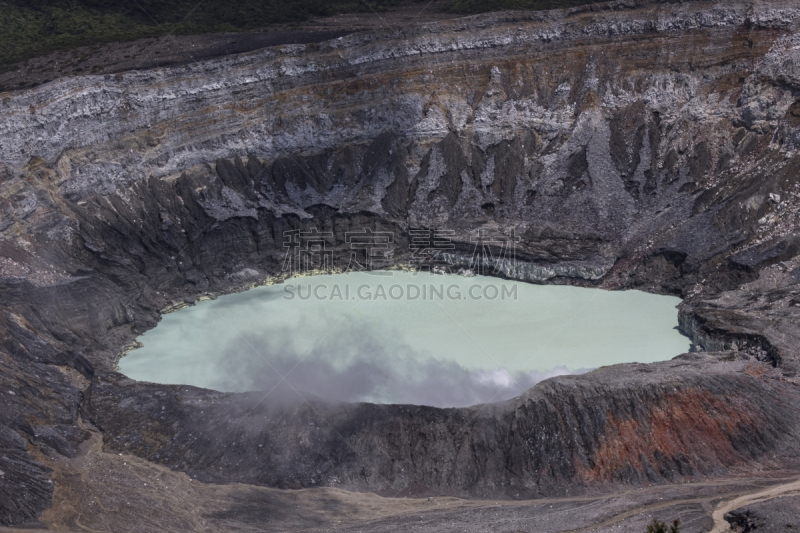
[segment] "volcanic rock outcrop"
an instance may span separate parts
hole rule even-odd
[[[433,494],[516,499],[597,490],[609,485],[671,482],[727,473],[797,468],[800,349],[800,183],[800,10],[793,1],[725,2],[620,1],[564,11],[493,14],[354,34],[321,43],[277,47],[173,68],[61,79],[24,92],[4,93],[0,102],[0,444],[0,524],[32,523],[53,504],[53,484],[46,456],[74,457],[90,435],[86,423],[101,431],[105,450],[137,456],[206,481],[288,488],[331,486],[390,495]],[[115,361],[136,336],[156,325],[163,309],[250,286],[282,272],[291,232],[326,232],[333,263],[344,267],[352,254],[347,232],[384,231],[394,235],[391,265],[412,262],[411,230],[448,229],[456,246],[449,267],[467,266],[476,242],[515,242],[515,261],[491,261],[494,274],[521,280],[652,291],[683,296],[679,322],[699,350],[664,363],[613,367],[582,376],[550,379],[509,402],[463,409],[392,405],[276,404],[260,393],[235,394],[134,382],[115,372]]]

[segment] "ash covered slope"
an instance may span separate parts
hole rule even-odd
[[[179,68],[60,80],[26,92],[2,95],[0,122],[2,385],[10,394],[3,415],[0,520],[11,524],[32,520],[51,504],[52,489],[42,455],[72,456],[87,435],[76,426],[80,412],[103,432],[106,448],[135,454],[207,480],[291,487],[330,485],[395,494],[427,493],[519,497],[561,493],[599,484],[669,481],[752,468],[796,467],[798,334],[798,144],[800,140],[800,11],[790,2],[617,3],[563,12],[497,14],[351,36],[320,44],[280,47]],[[236,289],[280,271],[284,230],[313,228],[332,231],[343,244],[345,231],[367,227],[395,231],[400,249],[407,244],[407,229],[416,226],[450,227],[465,250],[481,230],[519,237],[518,267],[503,274],[520,279],[650,290],[684,295],[681,325],[707,352],[656,365],[629,365],[580,377],[549,380],[518,399],[480,409],[438,409],[395,406],[273,406],[257,397],[134,383],[112,372],[120,349],[157,322],[160,310],[178,301]],[[350,254],[342,243],[336,258]]]

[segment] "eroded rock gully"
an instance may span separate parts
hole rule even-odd
[[[514,499],[596,491],[612,486],[672,482],[762,470],[791,470],[797,468],[800,269],[798,228],[800,143],[800,11],[792,1],[715,3],[620,2],[569,11],[494,14],[357,34],[317,44],[276,47],[177,68],[61,79],[32,90],[3,94],[0,106],[0,340],[2,411],[0,441],[0,524],[34,523],[53,502],[54,457],[75,458],[96,428],[109,452],[133,455],[207,481],[291,488],[329,486],[391,495],[447,495]],[[345,233],[369,228],[395,234],[393,264],[408,263],[410,228],[450,228],[462,260],[482,233],[517,238],[517,265],[503,265],[501,275],[530,281],[645,290],[682,295],[681,326],[701,350],[660,364],[619,366],[582,376],[551,379],[509,402],[463,409],[384,405],[277,405],[257,393],[235,394],[132,382],[112,370],[122,349],[159,320],[160,309],[248,286],[281,272],[287,230],[331,231],[330,247],[337,263],[350,258]]]

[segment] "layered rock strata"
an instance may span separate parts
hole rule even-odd
[[[3,94],[0,106],[0,362],[4,407],[0,415],[0,524],[34,522],[51,504],[54,488],[40,455],[74,456],[88,436],[79,419],[101,430],[107,451],[132,454],[216,483],[240,482],[285,488],[328,486],[393,495],[422,493],[519,498],[592,490],[616,484],[675,481],[766,468],[794,468],[797,449],[800,280],[798,228],[800,141],[800,10],[790,1],[713,3],[617,2],[566,11],[494,14],[348,36],[326,42],[270,48],[181,67],[57,80],[30,91]],[[510,402],[464,409],[366,405],[276,404],[258,394],[234,394],[132,382],[114,371],[115,361],[136,336],[157,324],[162,309],[252,285],[283,271],[287,235],[325,231],[332,262],[344,266],[353,252],[347,235],[368,230],[394,236],[386,265],[414,262],[413,231],[448,230],[455,247],[439,266],[469,267],[477,242],[495,252],[485,264],[494,274],[524,280],[681,294],[680,325],[701,351],[662,364],[625,366],[545,382]],[[514,261],[498,252],[514,241]]]

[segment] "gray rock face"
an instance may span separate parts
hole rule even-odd
[[[33,520],[50,505],[52,490],[38,454],[72,456],[88,435],[77,426],[81,416],[102,431],[106,449],[126,452],[215,483],[240,482],[287,488],[329,486],[388,494],[431,494],[520,498],[596,489],[611,485],[677,481],[750,469],[794,468],[797,449],[800,277],[798,253],[800,92],[796,27],[800,12],[792,2],[619,3],[565,11],[484,15],[406,29],[353,35],[319,44],[277,47],[177,68],[58,80],[33,90],[3,95],[0,107],[0,322],[3,390],[14,392],[3,411],[0,522],[11,525]],[[156,325],[162,309],[207,295],[241,289],[282,271],[286,231],[329,231],[331,258],[340,266],[351,258],[347,232],[370,230],[394,234],[393,265],[412,261],[411,229],[450,229],[455,247],[447,267],[469,266],[475,241],[490,235],[516,244],[516,262],[494,255],[487,265],[498,275],[528,281],[639,289],[684,296],[680,326],[704,352],[653,365],[624,365],[578,377],[551,379],[510,402],[466,409],[361,405],[275,405],[253,396],[131,382],[113,371],[116,359],[138,334]]]
[[[789,531],[797,528],[800,521],[800,508],[797,496],[785,496],[769,501],[749,505],[745,508],[735,510],[725,514],[725,520],[729,522],[733,530],[745,533],[756,531],[770,533],[781,531]]]
[[[265,394],[227,395],[182,386],[166,387],[135,385],[128,380],[98,381],[91,387],[90,415],[107,436],[110,449],[135,453],[211,482],[235,481],[285,488],[311,487],[318,485],[368,489],[389,495],[435,494],[480,497],[526,498],[566,494],[598,485],[656,483],[723,473],[734,464],[759,463],[765,453],[790,444],[798,413],[796,407],[774,408],[792,390],[742,374],[746,361],[723,363],[705,356],[685,357],[674,362],[600,370],[587,376],[552,379],[510,402],[464,409],[437,409],[417,406],[365,405],[328,406],[320,403],[288,407],[258,407]]]

